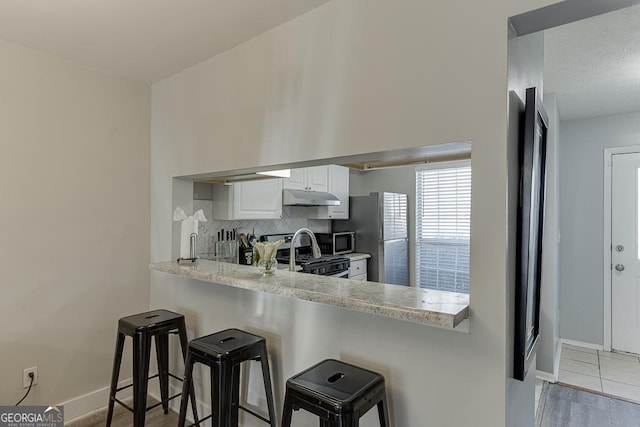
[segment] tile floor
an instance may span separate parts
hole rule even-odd
[[[633,355],[602,351],[563,344],[560,363],[559,382],[597,391],[635,401],[640,403],[640,357]],[[536,383],[536,409],[539,397],[538,383]]]

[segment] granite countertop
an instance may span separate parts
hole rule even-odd
[[[353,252],[355,253],[350,253],[342,255],[339,255],[346,257],[350,259],[350,261],[356,261],[364,259],[371,258],[371,255],[366,253],[357,253]]]
[[[378,315],[452,329],[469,317],[469,296],[465,294],[353,280],[278,270],[273,276],[263,277],[255,267],[211,261],[200,260],[194,264],[179,264],[175,261],[154,263],[150,265],[150,270],[187,277],[194,279],[244,289],[273,294],[335,306]]]

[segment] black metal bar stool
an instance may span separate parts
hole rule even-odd
[[[185,374],[178,427],[184,427],[189,396],[185,391],[192,387],[193,380],[192,376],[194,364],[199,363],[209,366],[211,378],[211,415],[200,420],[195,416],[195,425],[211,417],[214,427],[238,427],[238,410],[241,409],[267,423],[272,427],[276,427],[272,388],[265,338],[237,329],[228,329],[214,334],[192,340],[189,344],[186,359]],[[250,360],[260,361],[262,370],[269,415],[269,420],[253,411],[240,405],[239,398],[240,370],[241,363]]]
[[[114,406],[116,402],[133,413],[134,427],[144,427],[146,411],[161,405],[167,415],[169,401],[181,395],[169,396],[169,376],[182,381],[182,379],[168,372],[169,367],[168,348],[168,338],[170,333],[177,333],[180,340],[183,357],[186,358],[187,340],[184,316],[180,314],[165,310],[156,310],[138,314],[119,319],[116,345],[112,375],[106,427],[111,425]],[[125,338],[130,335],[133,339],[133,384],[119,388],[117,386]],[[160,380],[161,402],[146,408],[148,380],[156,377]],[[158,374],[148,378],[152,337],[155,340]],[[116,393],[133,386],[133,408],[117,399]],[[193,399],[192,411],[197,418],[195,399]],[[194,397],[193,386],[189,393]]]
[[[390,427],[384,378],[381,374],[333,359],[327,359],[287,380],[282,423],[282,427],[290,427],[293,411],[303,409],[316,415],[320,418],[320,427],[359,427],[359,420],[368,410],[377,405],[380,427]]]

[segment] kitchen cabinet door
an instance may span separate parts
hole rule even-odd
[[[296,190],[317,191],[326,192],[328,187],[328,166],[319,166],[315,167],[310,167],[306,168],[292,169],[290,177],[285,179],[283,188]]]
[[[340,206],[319,206],[310,214],[309,218],[318,219],[349,219],[349,168],[336,165],[329,165],[327,168],[328,175],[327,184],[327,191],[337,196],[340,201]]]
[[[328,166],[317,166],[313,167],[307,168],[307,189],[312,191],[328,192]]]
[[[340,201],[340,206],[330,206],[327,208],[328,212],[328,219],[349,219],[349,168],[335,165],[329,165],[329,182],[328,191],[338,197]]]
[[[358,280],[367,280],[367,259],[362,259],[355,261],[351,261],[349,271],[349,279]]]
[[[290,178],[284,178],[283,188],[297,190],[306,190],[307,185],[306,174],[306,168],[300,168],[296,169],[290,169]]]
[[[234,183],[234,219],[280,219],[282,216],[282,179],[267,179],[256,181]]]
[[[265,179],[263,180],[251,181],[236,183],[229,186],[225,185],[214,185],[213,194],[213,219],[224,220],[267,219],[280,219],[282,215],[282,179]]]

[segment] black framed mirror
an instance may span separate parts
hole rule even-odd
[[[542,246],[546,179],[546,146],[548,121],[536,88],[528,88],[526,92],[525,109],[519,150],[520,182],[517,235],[515,312],[514,363],[514,378],[523,381],[526,375],[536,351],[539,341]]]

